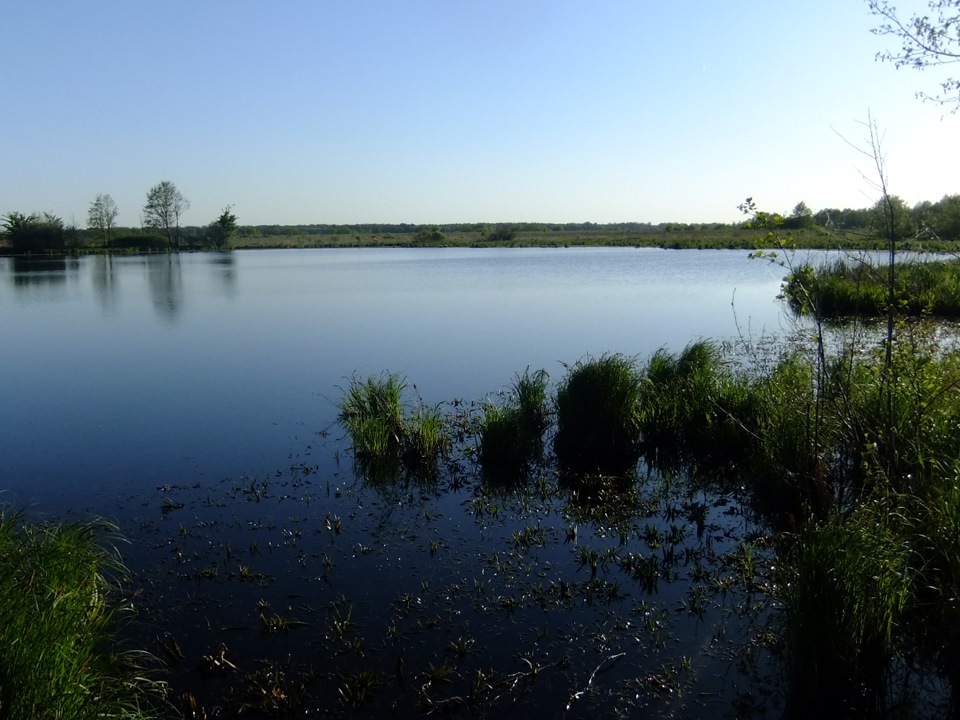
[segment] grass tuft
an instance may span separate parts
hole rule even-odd
[[[606,355],[596,359],[580,361],[570,368],[556,395],[557,432],[554,441],[554,451],[562,469],[578,473],[591,472],[606,474],[622,475],[634,469],[640,454],[641,418],[640,414],[641,376],[633,360],[620,355]]]
[[[490,404],[485,407],[479,422],[478,434],[479,440],[478,455],[483,475],[487,481],[512,483],[526,478],[533,466],[543,457],[543,435],[550,421],[546,404],[548,374],[543,369],[533,373],[528,370],[516,377],[508,401],[501,405]]]
[[[0,516],[0,596],[5,600],[0,606],[0,716],[14,718],[60,718],[66,720],[84,720],[103,717],[131,719],[152,717],[152,706],[162,686],[146,678],[145,654],[121,653],[110,647],[120,618],[112,579],[125,573],[118,557],[104,545],[116,528],[103,522],[76,523],[71,525],[23,524],[17,515]]]
[[[339,404],[339,419],[346,429],[353,445],[354,456],[362,473],[371,480],[391,480],[402,470],[415,474],[432,474],[438,460],[448,448],[449,438],[445,422],[438,410],[418,404],[414,410],[408,411],[404,403],[406,380],[396,375],[384,374],[363,380],[353,377]]]

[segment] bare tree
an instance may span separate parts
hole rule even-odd
[[[147,194],[147,200],[143,210],[143,222],[147,226],[163,230],[171,246],[179,249],[180,243],[179,229],[181,216],[190,206],[189,202],[171,181],[165,180],[152,187]]]
[[[88,212],[88,228],[93,231],[106,245],[110,244],[112,232],[118,213],[117,207],[110,194],[98,194],[91,203]]]
[[[870,12],[881,19],[881,24],[872,30],[875,35],[896,37],[902,46],[896,51],[883,51],[876,56],[880,60],[893,62],[897,68],[908,67],[918,70],[960,62],[960,0],[928,0],[929,15],[913,15],[908,19],[902,19],[897,13],[897,9],[885,0],[867,0]],[[917,97],[944,105],[953,105],[952,113],[960,109],[960,78],[949,77],[940,83],[941,91],[934,95],[918,92]]]

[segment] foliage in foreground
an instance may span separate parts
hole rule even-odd
[[[18,515],[0,516],[0,654],[0,716],[12,718],[56,718],[64,720],[84,720],[96,718],[151,718],[151,703],[158,685],[144,678],[142,663],[146,656],[128,653],[120,654],[110,647],[117,620],[116,590],[107,576],[123,571],[118,559],[103,546],[104,536],[114,530],[99,523],[82,523],[64,526],[42,524],[22,525]]]

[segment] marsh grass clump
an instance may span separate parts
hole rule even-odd
[[[897,524],[899,514],[886,501],[866,502],[849,516],[835,515],[822,524],[808,527],[782,550],[782,561],[788,569],[784,597],[784,645],[790,671],[792,704],[803,713],[814,712],[855,712],[863,702],[873,703],[882,698],[886,672],[893,653],[905,607],[911,597],[913,574],[910,562],[910,548]]]
[[[814,268],[806,264],[796,268],[785,278],[783,295],[792,310],[798,314],[818,313],[821,317],[829,319],[854,316],[880,317],[886,312],[890,301],[887,268],[877,266],[865,260],[854,261],[839,260]],[[960,263],[953,260],[928,262],[898,262],[895,269],[894,295],[897,313],[913,316],[928,316],[948,318],[960,317]]]
[[[534,464],[541,459],[543,454],[543,435],[549,423],[547,404],[547,374],[543,369],[533,373],[528,370],[516,377],[507,401],[503,405],[490,404],[484,407],[477,431],[478,439],[478,457],[484,478],[489,481],[514,482],[526,478]]]
[[[369,478],[379,480],[394,478],[402,469],[414,474],[425,474],[435,469],[437,460],[445,451],[449,442],[446,424],[439,411],[419,403],[414,410],[408,410],[404,400],[406,381],[398,375],[385,374],[364,379],[353,378],[339,403],[339,421],[345,426],[352,443],[355,457],[363,474]]]
[[[554,451],[562,469],[576,473],[625,474],[634,468],[640,456],[641,426],[640,404],[642,379],[634,361],[621,355],[606,355],[597,359],[581,361],[570,367],[556,394],[556,412],[557,430],[554,440]]]
[[[446,451],[449,441],[446,423],[440,412],[435,408],[430,408],[421,405],[404,423],[402,459],[404,467],[413,472],[430,474],[436,467],[436,461]]]
[[[744,420],[752,412],[747,380],[730,372],[716,343],[701,340],[690,344],[679,354],[672,354],[664,349],[658,350],[650,359],[643,374],[641,427],[647,461],[660,467],[676,465],[692,467],[702,466],[713,469],[734,467],[743,462],[748,441]]]
[[[365,382],[354,377],[345,391],[339,405],[339,419],[348,431],[357,457],[379,457],[398,452],[404,431],[404,417],[402,397],[406,387],[405,381],[397,375],[370,376]]]
[[[56,718],[83,720],[106,717],[131,719],[152,717],[151,706],[159,697],[160,683],[149,680],[145,654],[122,653],[111,647],[122,609],[112,580],[125,572],[117,556],[104,544],[116,529],[100,521],[67,525],[23,524],[18,515],[0,516],[0,665],[0,712],[8,718]]]

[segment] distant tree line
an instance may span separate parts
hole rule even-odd
[[[893,220],[895,239],[925,238],[943,241],[960,241],[960,195],[946,195],[939,202],[924,201],[910,207],[907,202],[898,196],[893,195],[888,198]],[[783,218],[783,226],[788,229],[797,229],[818,227],[828,230],[886,234],[884,204],[882,200],[871,207],[859,209],[845,209],[827,208],[814,213],[802,202],[797,204],[791,213]]]
[[[657,236],[662,234],[701,235],[739,229],[743,223],[650,223],[632,222],[610,223],[504,223],[390,224],[386,223],[343,225],[328,224],[240,226],[230,204],[226,206],[218,217],[206,226],[184,226],[180,221],[191,205],[171,181],[162,181],[149,190],[141,213],[142,227],[121,227],[114,224],[120,212],[109,194],[98,194],[90,204],[86,229],[68,225],[51,213],[36,212],[29,215],[14,211],[0,217],[0,237],[14,253],[60,252],[84,248],[153,251],[190,249],[229,248],[232,237],[255,238],[297,236],[396,235],[400,242],[429,245],[443,244],[448,235],[469,233],[479,236],[480,241],[501,244],[515,242],[519,234],[577,233],[587,235]],[[901,197],[890,196],[896,239],[927,239],[945,242],[960,241],[960,195],[948,195],[936,202],[925,201],[910,207]],[[856,209],[827,208],[814,212],[802,201],[788,213],[776,216],[786,230],[810,230],[818,228],[837,233],[886,234],[884,207],[880,202],[871,207]]]

